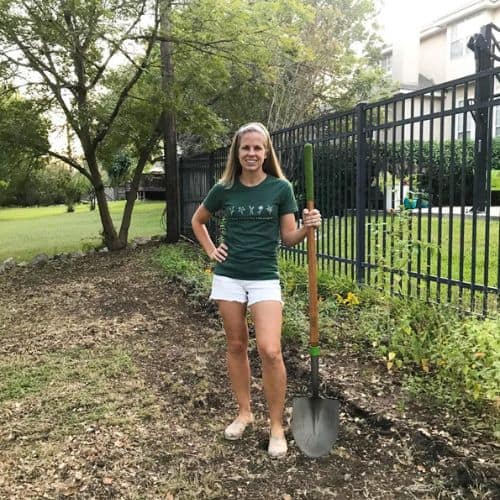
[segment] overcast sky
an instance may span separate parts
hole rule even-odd
[[[452,11],[457,10],[461,5],[473,3],[473,0],[378,0],[380,12],[379,17],[379,23],[381,27],[381,32],[386,42],[390,43],[401,31],[412,30],[419,30],[424,26],[431,24],[434,20]]]

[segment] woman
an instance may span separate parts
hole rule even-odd
[[[217,301],[227,340],[227,365],[233,391],[237,400],[239,411],[237,417],[224,431],[225,438],[232,440],[239,439],[248,425],[254,421],[250,404],[250,369],[247,351],[248,335],[246,316],[247,307],[250,309],[255,327],[257,348],[262,362],[263,385],[270,416],[270,435],[268,453],[273,458],[286,456],[287,448],[283,425],[286,384],[286,373],[281,351],[282,304],[277,261],[279,241],[290,247],[304,240],[308,227],[318,228],[322,219],[318,210],[303,210],[303,226],[297,229],[294,213],[298,210],[290,183],[285,179],[274,150],[269,133],[264,125],[254,122],[243,126],[236,132],[231,145],[225,170],[220,180],[210,191],[193,216],[192,227],[196,237],[207,254],[216,262],[210,298]],[[212,215],[221,209],[224,213],[223,242],[216,247],[205,226]]]

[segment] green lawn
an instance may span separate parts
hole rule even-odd
[[[492,170],[491,173],[491,187],[492,191],[500,191],[500,170]]]
[[[14,257],[17,261],[28,260],[40,253],[51,255],[62,252],[68,252],[87,249],[100,243],[100,237],[101,225],[98,210],[90,211],[89,206],[84,204],[75,206],[75,212],[69,214],[64,205],[44,207],[14,208],[0,208],[0,262],[9,257]],[[129,240],[137,236],[149,236],[163,233],[161,222],[162,213],[165,206],[164,201],[139,201],[135,204],[129,236]],[[118,228],[122,215],[125,201],[109,202],[111,213],[116,227]]]

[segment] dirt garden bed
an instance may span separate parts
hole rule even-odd
[[[497,445],[478,430],[472,432],[449,422],[445,412],[426,413],[422,408],[403,405],[397,379],[388,378],[381,365],[357,359],[347,350],[326,353],[321,369],[325,393],[342,399],[340,438],[328,457],[314,460],[303,457],[290,438],[290,452],[285,460],[271,461],[266,454],[267,425],[255,344],[250,345],[256,425],[240,442],[226,442],[221,435],[225,424],[233,417],[234,408],[225,373],[224,340],[219,321],[167,279],[151,260],[156,244],[128,251],[88,256],[68,261],[53,262],[39,270],[17,268],[0,276],[0,498],[249,498],[256,499],[335,498],[344,499],[437,498],[500,498]],[[308,359],[296,345],[286,345],[284,350],[289,378],[288,418],[291,412],[291,396],[307,392]]]

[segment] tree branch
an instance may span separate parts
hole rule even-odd
[[[114,56],[119,51],[123,53],[127,58],[128,54],[124,53],[124,52],[121,47],[121,43],[129,38],[127,35],[136,27],[144,13],[145,9],[145,2],[143,2],[141,9],[139,13],[134,21],[127,30],[122,38],[118,42],[114,42],[107,40],[105,36],[101,36],[111,45],[115,47],[110,52],[104,63],[97,68],[98,69],[97,73],[92,80],[87,89],[93,89],[100,79],[110,61]],[[86,48],[90,40],[88,39],[84,41],[83,47]]]
[[[144,56],[140,65],[132,77],[122,90],[116,102],[113,110],[107,120],[102,125],[96,135],[92,143],[92,145],[95,149],[104,138],[117,116],[131,89],[139,79],[146,68],[156,40],[155,34],[158,28],[159,22],[157,17],[154,28],[153,35],[150,40]]]
[[[71,167],[75,169],[92,182],[92,178],[90,173],[85,170],[82,166],[72,159],[64,155],[63,155],[51,150],[50,150],[46,152],[47,154],[60,160],[71,166]]]
[[[47,86],[51,89],[66,117],[69,122],[70,122],[78,135],[79,131],[79,128],[77,124],[74,120],[70,110],[67,106],[61,94],[61,87],[52,81],[47,74],[47,72],[52,74],[49,68],[41,62],[39,58],[35,57],[30,51],[29,47],[23,43],[16,34],[12,33],[11,35],[13,40],[30,63],[33,70],[40,74]]]

